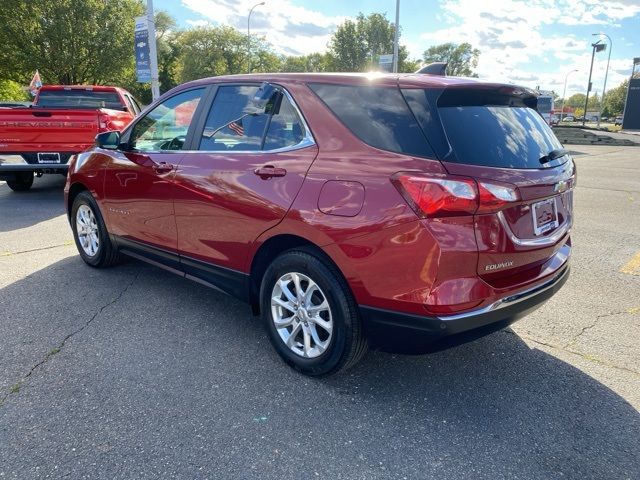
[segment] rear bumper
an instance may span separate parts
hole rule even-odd
[[[365,332],[372,346],[382,349],[405,353],[423,353],[439,350],[470,341],[503,328],[534,311],[555,294],[564,284],[568,278],[570,269],[567,264],[549,280],[537,286],[510,296],[505,297],[486,307],[455,315],[436,317],[428,317],[397,312],[364,306],[359,307],[364,323]]]
[[[68,170],[68,160],[72,153],[62,152],[61,157],[65,160],[61,163],[37,163],[37,159],[30,163],[26,162],[21,158],[22,154],[13,154],[8,158],[5,157],[9,154],[3,153],[0,154],[0,180],[12,179],[16,173],[23,172],[46,173],[55,173],[66,174]],[[4,160],[1,156],[5,156]]]

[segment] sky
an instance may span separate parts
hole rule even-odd
[[[585,92],[592,52],[591,43],[600,38],[591,34],[603,32],[610,36],[613,44],[607,84],[607,90],[620,84],[631,72],[632,59],[640,56],[640,0],[400,0],[401,43],[408,47],[411,58],[422,58],[422,52],[430,46],[448,42],[468,42],[481,51],[477,72],[481,78],[554,91],[562,96],[566,78],[568,95]],[[360,13],[386,13],[388,20],[395,21],[395,0],[264,0],[266,4],[255,7],[251,19],[251,32],[265,37],[277,52],[286,55],[297,55],[326,51],[328,41],[338,24]],[[248,12],[259,0],[154,0],[154,8],[169,12],[182,28],[200,25],[230,25],[246,33]],[[596,53],[593,70],[593,90],[602,93],[609,48],[605,51]]]

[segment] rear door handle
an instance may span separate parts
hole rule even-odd
[[[173,170],[175,167],[174,165],[164,162],[160,162],[153,166],[154,171],[159,174],[163,173],[167,173]]]
[[[268,165],[254,169],[254,173],[259,176],[263,179],[274,177],[282,177],[286,175],[286,169],[278,167],[275,167],[271,165]]]

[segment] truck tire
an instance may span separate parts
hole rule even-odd
[[[7,180],[7,185],[14,191],[26,191],[30,189],[32,185],[34,180],[34,176],[33,172],[16,172],[14,180]]]

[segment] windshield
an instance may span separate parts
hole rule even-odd
[[[54,108],[61,108],[90,109],[105,108],[122,110],[124,106],[116,92],[95,91],[80,89],[71,89],[67,90],[46,90],[40,92],[37,103],[37,107]]]
[[[459,163],[510,168],[540,168],[562,164],[564,159],[560,158],[542,165],[540,159],[554,150],[563,148],[544,120],[535,110],[525,107],[491,106],[458,106],[438,109],[446,135]]]

